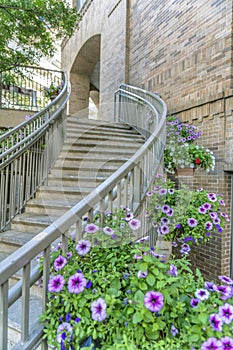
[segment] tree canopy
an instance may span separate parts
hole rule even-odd
[[[71,8],[68,3],[62,0],[0,0],[0,72],[12,68],[24,65],[37,65],[41,56],[52,57],[55,51],[54,41],[67,37],[71,37],[78,25],[80,17],[75,8]]]

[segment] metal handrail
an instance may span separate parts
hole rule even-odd
[[[64,84],[59,95],[47,106],[17,126],[5,133],[0,138],[0,231],[4,230],[16,215],[21,212],[28,200],[32,198],[39,186],[44,182],[46,182],[49,170],[55,161],[61,149],[63,143],[66,117],[66,105],[71,91],[66,73],[60,72],[60,84],[62,80]],[[56,133],[57,146],[54,148],[52,144]]]
[[[148,136],[146,141],[133,157],[124,164],[113,174],[105,181],[68,211],[44,230],[2,262],[0,265],[0,349],[7,350],[7,331],[8,307],[17,297],[22,296],[22,320],[27,320],[26,324],[28,325],[29,312],[30,294],[26,292],[30,285],[30,269],[31,263],[38,255],[43,254],[43,285],[42,289],[43,297],[43,311],[46,307],[47,295],[47,287],[49,278],[50,262],[50,253],[51,247],[54,241],[61,238],[63,249],[66,250],[67,240],[67,233],[74,229],[76,240],[80,239],[82,232],[82,219],[84,215],[92,219],[94,210],[98,208],[102,217],[106,210],[111,209],[115,206],[125,205],[131,208],[142,220],[142,229],[144,233],[150,230],[146,221],[144,219],[144,214],[145,194],[159,168],[165,143],[165,129],[166,107],[165,103],[156,95],[152,96],[148,95],[150,99],[155,99],[154,103],[146,100],[146,91],[144,91],[145,97],[140,96],[141,90],[137,98],[137,89],[122,85],[115,95],[115,110],[117,119],[129,124],[131,119],[131,112],[136,118],[143,117],[142,108],[146,114],[149,111],[154,119],[153,131],[148,128],[147,133]],[[32,334],[29,334],[29,329],[25,326],[22,331],[20,344],[15,349],[27,350],[32,349],[36,349],[35,344],[44,350],[49,348],[46,341],[42,339],[42,327],[38,322],[38,328],[34,329]],[[9,287],[9,279],[21,269],[23,269],[23,273],[22,282],[15,287],[13,291]],[[140,120],[138,127],[142,130]],[[35,274],[33,274],[35,282]]]

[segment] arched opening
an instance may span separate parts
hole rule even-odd
[[[72,114],[83,111],[85,115],[93,118],[97,118],[99,105],[100,74],[100,43],[101,35],[95,35],[86,41],[78,53],[70,72],[70,79],[72,87],[70,102],[70,113]]]

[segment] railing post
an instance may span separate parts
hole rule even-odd
[[[0,349],[3,350],[7,350],[8,346],[8,281],[1,285],[0,288]]]

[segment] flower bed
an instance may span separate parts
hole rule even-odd
[[[99,218],[93,223],[86,223],[84,238],[80,242],[69,241],[68,252],[64,255],[59,246],[51,253],[51,275],[48,286],[48,296],[49,300],[46,312],[42,315],[41,320],[45,326],[45,339],[57,349],[77,349],[128,350],[144,349],[171,350],[190,349],[194,350],[225,349],[233,349],[233,340],[232,336],[233,322],[233,281],[226,276],[219,276],[219,285],[204,280],[200,272],[192,273],[185,255],[182,259],[171,259],[167,261],[149,244],[148,237],[143,238],[134,243],[130,242],[130,235],[118,245],[116,236],[120,237],[120,227],[123,222],[123,231],[134,233],[135,223],[131,226],[133,218],[128,211],[118,222],[115,215],[108,214],[108,225],[101,231],[97,224]],[[135,226],[140,229],[138,219]]]
[[[157,230],[159,235],[163,235],[165,240],[172,241],[173,244],[182,243],[181,253],[189,253],[191,244],[198,244],[207,242],[212,238],[214,233],[222,233],[226,223],[229,219],[227,214],[223,210],[225,203],[221,195],[208,192],[201,187],[196,191],[189,190],[187,186],[183,185],[180,189],[176,189],[174,182],[158,174],[152,190],[147,193],[148,201],[147,216]]]

